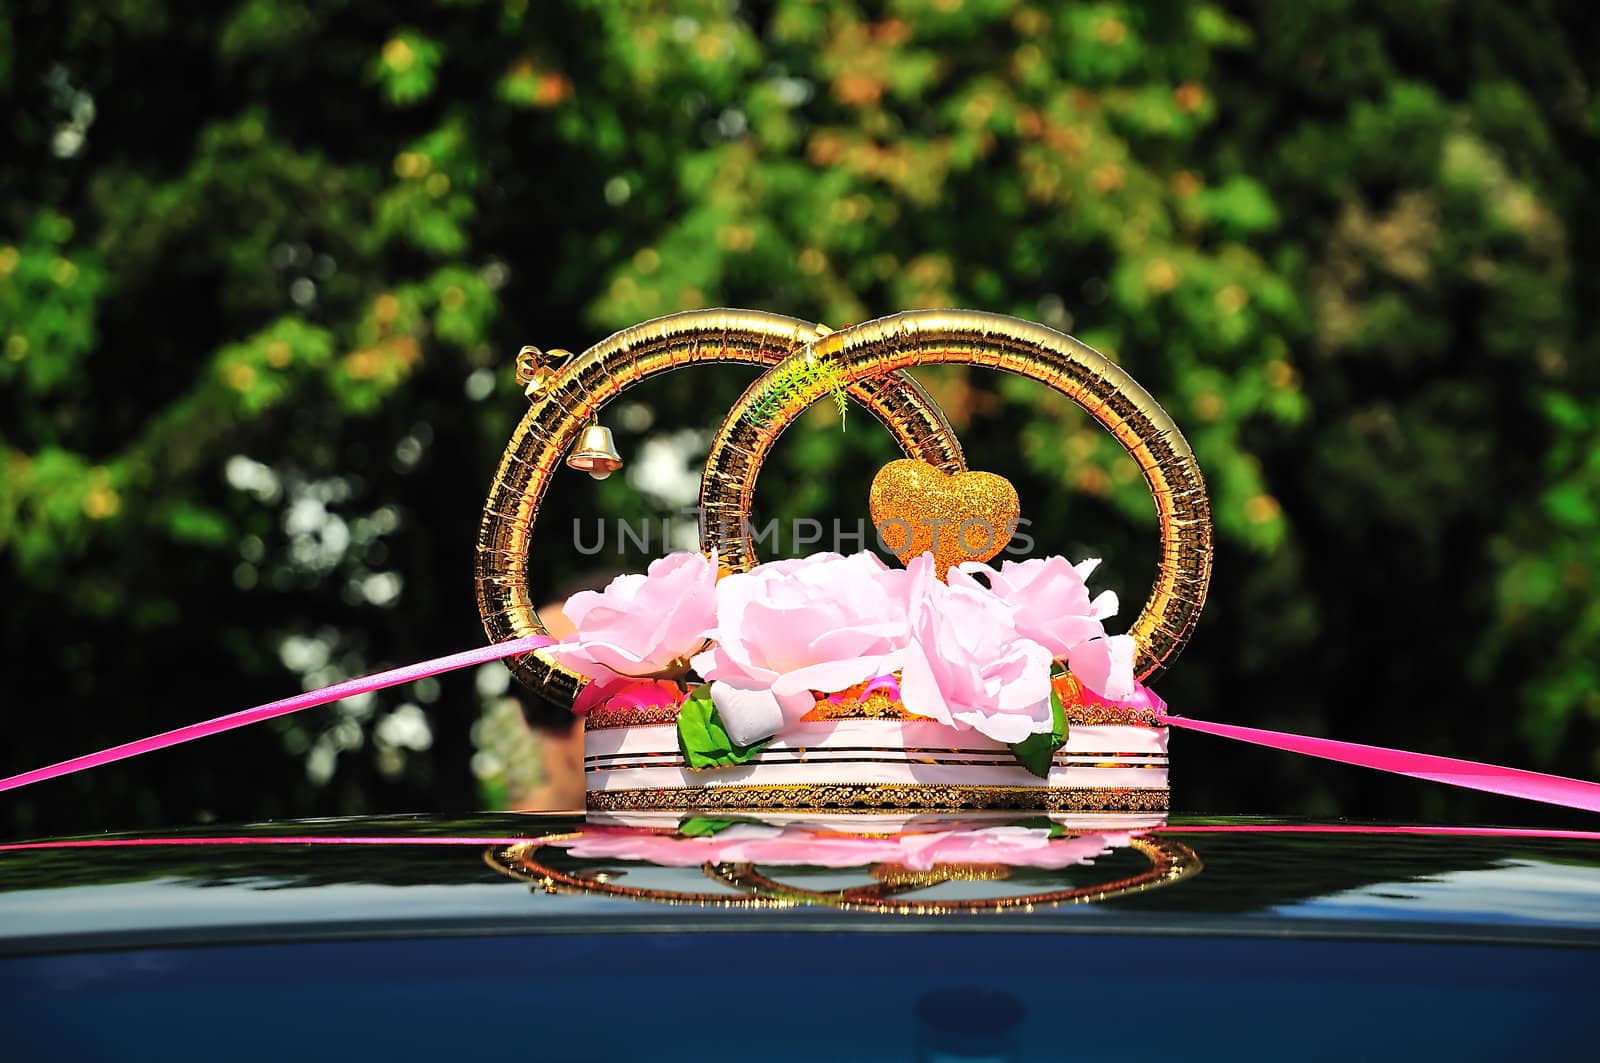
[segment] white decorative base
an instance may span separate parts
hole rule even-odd
[[[754,764],[692,772],[685,767],[674,725],[667,723],[587,731],[584,764],[589,807],[598,810],[780,808],[976,808],[1143,811],[1165,811],[1167,799],[1167,729],[1125,724],[1073,725],[1045,780],[1025,770],[1007,747],[973,731],[957,732],[933,722],[868,719],[808,723],[768,745]]]

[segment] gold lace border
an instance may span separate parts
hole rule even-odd
[[[1107,811],[1165,812],[1169,806],[1168,787],[1039,787],[977,784],[885,783],[816,784],[792,784],[640,789],[593,790],[586,794],[586,807],[592,811],[814,810],[1024,810],[1058,812]]]

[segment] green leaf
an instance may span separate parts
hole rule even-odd
[[[1590,490],[1583,483],[1570,482],[1559,485],[1546,493],[1543,500],[1545,508],[1552,520],[1567,527],[1578,529],[1588,529],[1600,524],[1600,512]]]
[[[393,36],[369,65],[369,73],[381,86],[392,104],[406,106],[416,103],[430,95],[435,85],[437,69],[444,55],[444,48],[436,41],[415,31],[405,30]]]
[[[1242,237],[1253,233],[1269,231],[1277,227],[1280,216],[1267,188],[1259,182],[1244,176],[1232,176],[1214,187],[1202,189],[1193,196],[1191,207],[1200,218],[1217,224],[1233,235]]]
[[[1010,748],[1020,763],[1031,773],[1041,778],[1047,778],[1055,751],[1065,744],[1068,728],[1064,707],[1059,694],[1051,690],[1052,728],[1051,732],[1035,734],[1020,742],[1010,744]]]
[[[225,546],[234,540],[236,535],[230,522],[221,514],[208,508],[186,501],[175,501],[164,515],[170,535],[179,542],[211,547]]]
[[[1545,411],[1550,420],[1561,428],[1571,431],[1581,431],[1587,427],[1587,415],[1583,405],[1571,396],[1559,393],[1545,395]]]
[[[734,825],[751,821],[742,819],[732,818],[723,819],[698,816],[692,816],[683,820],[678,827],[678,835],[686,837],[711,837]]]
[[[770,742],[770,738],[749,746],[738,746],[731,740],[721,722],[711,697],[709,684],[703,684],[690,692],[679,712],[677,726],[680,747],[690,770],[703,770],[746,763],[752,759]]]

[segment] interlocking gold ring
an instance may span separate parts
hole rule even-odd
[[[747,529],[756,478],[776,439],[801,412],[835,385],[857,383],[917,365],[961,363],[1009,371],[1044,383],[1076,402],[1115,437],[1140,466],[1155,502],[1161,539],[1161,563],[1148,600],[1129,632],[1137,644],[1136,676],[1144,680],[1172,661],[1188,639],[1205,598],[1212,564],[1212,532],[1206,486],[1191,448],[1169,416],[1123,369],[1083,343],[1046,327],[991,313],[941,310],[909,312],[870,321],[822,336],[763,374],[734,405],[710,447],[702,480],[702,549],[738,572],[757,563]],[[826,371],[795,372],[802,359]]]
[[[768,367],[777,364],[829,332],[825,326],[773,314],[735,310],[708,310],[675,314],[625,329],[566,361],[539,389],[508,445],[486,501],[477,542],[475,585],[481,617],[491,643],[544,633],[528,589],[529,544],[541,501],[562,459],[599,408],[629,387],[653,375],[695,364],[724,362]],[[956,473],[966,469],[961,447],[942,411],[913,379],[901,373],[858,382],[845,390],[892,431],[907,454]],[[521,682],[559,706],[570,706],[584,680],[533,652],[508,660],[508,665]]]

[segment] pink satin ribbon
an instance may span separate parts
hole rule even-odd
[[[1451,785],[1589,811],[1600,811],[1600,784],[1477,762],[1159,714],[1159,723],[1268,747]],[[547,635],[533,635],[366,676],[5,778],[0,780],[1,793],[375,690],[536,650],[553,642]]]
[[[1222,834],[1331,834],[1469,837],[1600,841],[1600,831],[1564,829],[1446,826],[1337,824],[1206,824],[1169,826],[1151,829],[1150,833],[1163,834],[1217,833]]]
[[[510,846],[540,839],[541,834],[497,836],[332,836],[316,835],[94,838],[0,844],[0,852],[47,850],[173,847],[284,846]],[[1600,841],[1600,831],[1526,828],[1401,826],[1346,824],[1204,824],[1200,825],[1161,827],[1133,834],[1320,834],[1399,835]]]
[[[523,653],[551,644],[555,640],[545,635],[532,635],[369,675],[96,752],[0,780],[1,793],[213,735],[247,725],[384,688]]]
[[[519,844],[531,840],[521,836],[315,836],[231,836],[172,838],[148,837],[80,839],[0,844],[0,852],[40,850],[161,847],[222,846],[258,845],[267,846],[339,845],[358,846],[374,845],[401,846],[502,846]]]
[[[1465,760],[1233,725],[1215,723],[1159,714],[1158,721],[1169,726],[1202,732],[1243,742],[1450,785],[1589,811],[1600,811],[1600,784],[1586,781]]]

